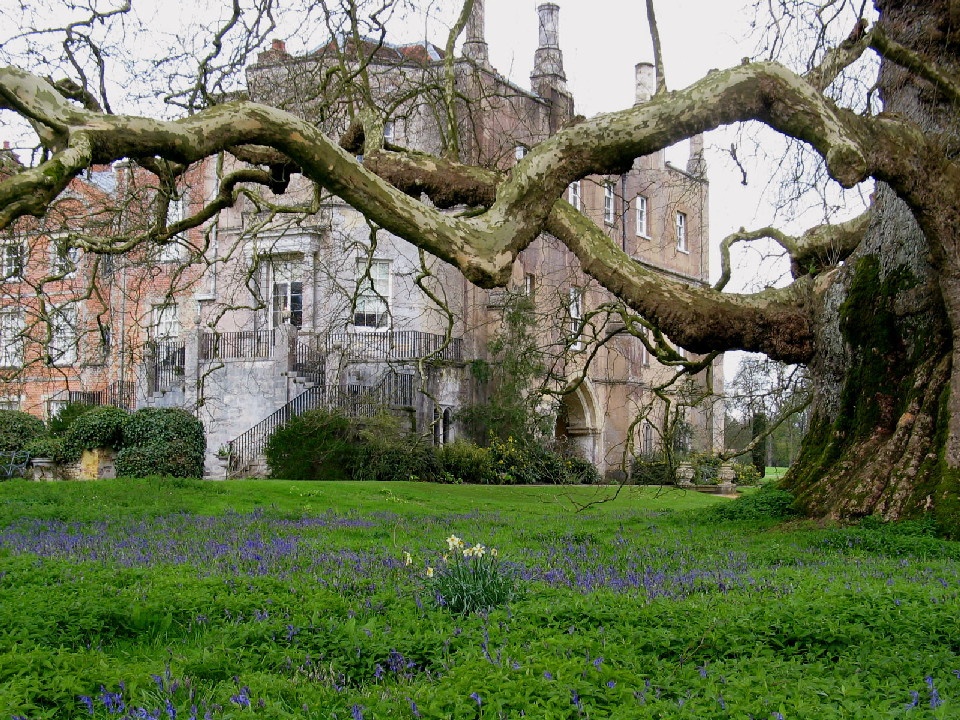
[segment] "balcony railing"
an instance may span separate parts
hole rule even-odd
[[[349,360],[362,361],[407,361],[423,358],[431,358],[455,362],[463,361],[463,340],[459,338],[447,338],[443,335],[416,331],[385,331],[387,332],[336,333],[325,336],[318,336],[315,342],[311,336],[303,334],[299,335],[295,363],[300,364],[316,363],[321,356],[335,352],[342,352]],[[278,340],[276,330],[214,333],[202,333],[200,338],[199,357],[200,361],[236,359],[266,359],[274,356],[274,348]]]
[[[262,331],[244,331],[217,333],[202,333],[200,337],[199,352],[199,360],[242,359],[258,359],[271,357],[274,340],[275,331],[266,330]]]
[[[152,341],[147,346],[148,357],[147,368],[147,385],[149,393],[167,392],[171,390],[183,388],[185,365],[185,347],[183,341],[175,339],[161,339]]]
[[[429,357],[457,362],[463,360],[463,340],[459,338],[447,338],[443,335],[414,331],[389,331],[385,332],[351,333],[338,333],[329,335],[326,343],[328,350],[340,350],[351,359],[373,361],[401,361]]]

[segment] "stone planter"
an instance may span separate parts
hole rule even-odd
[[[693,479],[695,474],[695,470],[692,464],[688,462],[680,462],[676,470],[676,479],[679,486],[688,486],[693,484]]]
[[[31,459],[31,464],[33,468],[33,479],[39,481],[57,480],[56,475],[57,465],[52,458],[35,457]]]
[[[116,451],[110,448],[98,448],[96,449],[83,451],[80,461],[78,479],[84,480],[107,479],[116,478],[116,471],[115,467]]]

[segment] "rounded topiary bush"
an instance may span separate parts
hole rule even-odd
[[[355,445],[351,459],[351,478],[355,480],[378,481],[436,481],[440,473],[436,454],[431,447],[427,446],[413,438],[407,438],[405,443],[398,440],[385,440],[377,442],[363,442]]]
[[[196,443],[184,440],[175,440],[167,442],[156,442],[143,445],[125,447],[118,453],[115,464],[118,476],[138,478],[152,476],[166,476],[180,478],[190,478],[201,477],[203,473],[203,451],[197,452]]]
[[[24,412],[12,410],[0,410],[0,451],[10,452],[23,450],[26,444],[35,438],[45,435],[46,431],[43,422],[38,418]]]
[[[179,441],[187,442],[198,448],[201,454],[205,451],[205,435],[202,423],[187,411],[177,408],[143,408],[129,415],[124,425],[125,446],[144,446],[152,444]]]
[[[350,470],[353,466],[353,458],[356,453],[356,432],[349,419],[340,414],[322,409],[314,409],[291,419],[271,435],[265,448],[265,455],[272,477],[293,480],[340,480],[350,478]]]
[[[121,449],[124,444],[124,424],[129,414],[124,409],[108,406],[98,406],[79,416],[74,420],[65,436],[65,444],[68,451],[78,455],[83,451],[101,448]]]
[[[154,475],[178,477],[202,477],[206,440],[202,423],[187,411],[177,408],[143,408],[129,415],[126,419],[123,428],[125,449],[117,456],[116,467],[118,475],[130,477],[144,477]]]

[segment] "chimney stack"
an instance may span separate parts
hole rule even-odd
[[[655,92],[656,86],[656,71],[654,65],[648,62],[641,62],[635,65],[635,105],[642,104],[650,100]]]
[[[704,138],[702,132],[690,138],[690,152],[687,164],[687,172],[695,177],[701,178],[706,176],[707,167],[704,155]]]
[[[463,49],[463,56],[481,65],[489,67],[488,45],[485,40],[485,17],[484,0],[475,0],[473,7],[465,28],[466,37]]]
[[[534,90],[543,97],[547,95],[546,89],[551,88],[566,94],[566,78],[563,67],[562,53],[559,46],[559,7],[552,3],[543,3],[537,9],[539,20],[539,46],[535,52],[533,72],[531,74],[531,82]]]

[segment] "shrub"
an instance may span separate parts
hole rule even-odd
[[[640,485],[671,485],[675,483],[675,479],[671,470],[669,463],[655,456],[639,456],[633,460],[631,476],[634,483]]]
[[[576,456],[570,456],[563,459],[566,467],[566,471],[569,481],[576,484],[599,484],[602,480],[599,472],[594,464],[587,460]]]
[[[69,452],[79,454],[84,450],[90,450],[103,447],[118,450],[124,446],[124,423],[129,414],[123,409],[107,406],[99,406],[77,417],[71,425],[65,437],[65,443]]]
[[[713,518],[724,521],[741,521],[778,520],[797,515],[794,505],[795,499],[793,495],[770,485],[763,487],[758,491],[749,495],[745,495],[733,501],[712,506],[707,512]]]
[[[46,433],[42,420],[24,412],[12,410],[0,410],[0,451],[18,451],[23,450],[26,444],[34,438],[42,436]]]
[[[353,457],[356,451],[354,446],[355,432],[349,419],[339,413],[317,408],[293,418],[275,431],[268,441],[265,450],[265,455],[272,477],[296,480],[340,480],[349,477]]]
[[[115,464],[118,476],[137,478],[153,476],[167,476],[177,478],[192,478],[201,477],[203,473],[203,451],[197,452],[196,442],[189,440],[176,440],[168,442],[155,442],[143,445],[125,447],[118,453]]]
[[[51,417],[48,423],[48,428],[51,435],[58,437],[65,437],[69,429],[77,418],[93,410],[99,406],[82,403],[69,403],[63,406],[55,416]]]
[[[492,438],[489,448],[493,473],[493,481],[497,484],[511,485],[518,484],[565,484],[570,483],[562,457],[535,443],[527,443],[519,442],[512,437],[502,441],[497,438]]]
[[[763,477],[753,464],[733,463],[732,466],[736,474],[736,483],[742,485],[754,485],[759,484]]]
[[[447,538],[449,552],[449,560],[432,574],[432,589],[439,605],[457,613],[480,612],[503,606],[518,594],[517,579],[502,566],[495,548],[487,548],[480,544],[468,547],[454,534]]]
[[[355,480],[380,481],[403,481],[418,480],[435,481],[440,475],[437,455],[432,448],[424,445],[415,438],[407,438],[405,442],[390,439],[374,442],[359,442],[354,446],[350,458],[350,477]]]
[[[126,446],[143,446],[183,441],[194,447],[195,451],[202,455],[206,448],[205,435],[202,423],[195,417],[185,410],[177,408],[143,408],[128,416],[123,429]]]
[[[491,455],[488,449],[466,442],[458,441],[438,448],[436,452],[441,481],[470,483],[471,484],[491,484],[495,482],[491,461]]]
[[[48,458],[57,463],[62,464],[72,462],[77,459],[77,454],[68,450],[63,438],[50,436],[41,436],[35,438],[28,442],[24,448],[30,454],[32,458]]]

